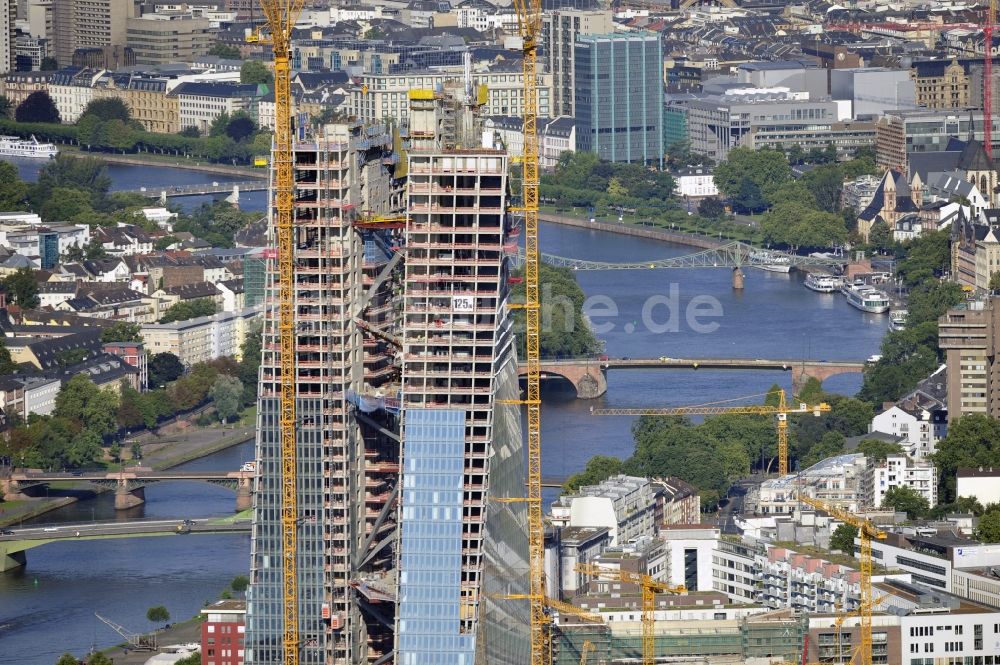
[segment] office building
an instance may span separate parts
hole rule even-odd
[[[779,60],[777,61],[756,61],[739,65],[736,74],[737,81],[747,87],[761,89],[786,88],[790,91],[807,93],[808,99],[819,100],[829,97],[828,71],[812,60]]]
[[[384,161],[391,154],[392,136],[386,127],[354,123],[301,128],[293,153],[295,176],[296,311],[297,471],[299,515],[298,552],[300,663],[307,664],[356,664],[391,653],[394,585],[378,582],[393,568],[399,463],[398,400],[392,412],[358,401],[376,393],[386,380],[366,374],[365,355],[370,348],[350,304],[360,302],[364,291],[364,239],[353,227],[354,209],[387,212],[398,206],[399,184]],[[279,376],[276,265],[272,251],[268,256],[256,459],[260,468],[251,554],[251,583],[248,595],[246,661],[262,665],[281,661],[284,609],[282,570],[281,483],[281,434],[279,424]],[[395,398],[399,387],[385,391]],[[381,594],[374,606],[368,598]]]
[[[692,151],[706,156],[717,162],[726,159],[730,150],[742,146],[754,148],[775,147],[783,150],[795,145],[807,150],[813,147],[823,148],[832,141],[842,153],[852,151],[865,140],[871,141],[871,129],[863,123],[841,123],[838,119],[838,107],[835,101],[794,98],[789,92],[769,92],[732,90],[723,95],[713,95],[684,102],[687,112],[687,128]],[[838,134],[847,131],[845,143],[838,145]]]
[[[29,34],[32,38],[50,40],[54,38],[54,17],[53,0],[28,0],[27,11],[27,17],[29,29]]]
[[[206,618],[201,624],[201,644],[202,664],[207,665],[241,665],[244,661],[244,648],[246,605],[245,601],[237,600],[219,600],[200,611]]]
[[[876,164],[882,168],[893,168],[907,173],[909,155],[916,153],[945,152],[953,139],[965,140],[971,137],[975,141],[981,143],[983,139],[983,116],[981,111],[973,110],[969,111],[945,109],[889,112],[876,120]],[[997,121],[994,117],[993,137],[998,137]]]
[[[17,0],[0,0],[0,75],[14,70],[16,66],[16,33],[15,24],[17,17]]]
[[[679,524],[665,526],[660,532],[660,537],[665,543],[667,560],[665,581],[672,585],[684,585],[689,592],[713,590],[713,575],[712,570],[713,554],[720,542],[720,531],[718,527],[705,524]]]
[[[71,65],[76,49],[102,49],[106,47],[125,47],[127,40],[127,20],[135,16],[135,3],[131,0],[56,0],[53,4],[54,53],[58,63],[63,66]]]
[[[519,408],[503,401],[519,396],[512,320],[508,306],[510,266],[503,249],[512,230],[507,214],[507,154],[501,150],[449,147],[473,145],[472,137],[482,132],[471,126],[470,101],[459,94],[460,110],[441,93],[423,89],[410,92],[411,112],[405,264],[402,387],[406,445],[401,464],[408,479],[402,491],[400,582],[396,622],[396,662],[407,665],[452,665],[480,663],[524,663],[528,657],[527,605],[503,600],[502,595],[527,589],[526,513],[523,503],[485,503],[490,497],[523,496],[525,474]]]
[[[988,297],[983,300],[964,303],[960,306],[949,310],[939,319],[939,346],[944,351],[947,368],[947,402],[949,422],[964,415],[975,413],[985,414],[994,418],[1000,417],[1000,365],[997,361],[997,338],[1000,333],[1000,298]]]
[[[665,155],[663,124],[664,87],[662,77],[663,49],[660,34],[645,32],[599,35],[579,35],[575,44],[574,63],[577,133],[577,150],[592,152],[605,161],[631,162],[662,166]]]
[[[139,18],[128,18],[127,23],[127,43],[134,51],[137,65],[146,65],[191,62],[196,58],[207,54],[214,41],[209,29],[209,19],[187,15],[163,14],[146,14]]]
[[[885,540],[873,540],[872,552],[881,565],[889,569],[895,568],[911,575],[913,582],[932,588],[951,592],[953,585],[953,569],[982,569],[1000,565],[1000,553],[995,545],[981,543],[958,535],[951,531],[917,529],[915,534],[890,533]]]
[[[571,117],[575,116],[575,42],[580,35],[608,34],[614,32],[614,25],[611,11],[558,10],[543,13],[542,40],[544,51],[543,58],[547,65],[547,70],[552,76],[552,88],[551,113],[555,116],[565,115]]]

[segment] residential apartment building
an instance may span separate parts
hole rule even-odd
[[[201,612],[206,618],[201,624],[201,644],[202,664],[207,665],[241,665],[244,661],[246,602],[239,600],[220,600],[204,608]]]
[[[103,70],[75,67],[69,66],[52,73],[48,88],[48,92],[60,114],[63,123],[76,123],[86,107],[94,97],[95,85],[98,80],[106,74]]]
[[[417,70],[391,74],[383,73],[362,73],[359,79],[360,85],[350,89],[349,113],[366,122],[375,122],[388,119],[403,125],[410,115],[409,90],[414,89],[440,90],[447,84],[460,86],[464,74],[460,68],[438,68],[433,70]],[[519,66],[516,70],[504,71],[472,72],[472,80],[476,95],[485,95],[481,110],[482,116],[523,116],[523,74]],[[552,117],[551,95],[552,75],[539,73],[538,104],[538,116],[543,117]]]
[[[570,117],[553,118],[538,118],[537,123],[540,168],[545,171],[554,171],[563,152],[576,152],[576,134],[575,121]],[[516,117],[504,116],[487,118],[483,124],[485,133],[493,135],[494,142],[506,149],[509,155],[514,158],[522,156],[524,139],[523,130],[523,119]]]
[[[195,17],[189,14],[145,14],[141,17],[128,19],[126,26],[128,45],[134,50],[137,65],[152,65],[191,62],[196,58],[207,54],[214,40],[210,32],[210,21],[206,18]]]
[[[939,320],[938,328],[940,348],[944,351],[947,368],[947,404],[949,421],[970,413],[982,413],[994,418],[1000,417],[1000,365],[997,361],[997,338],[1000,333],[1000,298],[990,296],[983,300],[965,303],[958,307],[948,310]]]
[[[575,42],[580,35],[592,35],[609,34],[614,32],[614,23],[611,11],[562,9],[543,13],[542,37],[543,53],[541,57],[547,64],[546,70],[552,75],[552,93],[551,112],[556,116],[561,115],[575,117]]]
[[[596,153],[599,158],[610,161],[631,162],[662,166],[665,155],[663,124],[664,87],[662,78],[663,46],[659,33],[632,32],[600,35],[579,35],[574,47],[575,109],[578,150]]]
[[[1000,503],[1000,467],[983,466],[975,468],[958,468],[956,474],[956,497],[971,497],[977,499],[981,505],[986,506],[992,503]]]
[[[974,105],[970,96],[970,76],[956,58],[949,60],[913,61],[910,71],[915,87],[915,102],[922,107],[932,109],[965,109]]]
[[[886,494],[892,489],[899,487],[908,487],[927,500],[930,507],[937,506],[937,468],[930,461],[924,460],[916,461],[904,455],[888,455],[885,460],[869,460],[867,473],[862,477],[861,490],[863,505],[868,508],[882,508]]]
[[[169,94],[178,100],[178,117],[180,128],[195,127],[203,134],[207,134],[213,121],[224,113],[230,116],[238,111],[245,111],[253,115],[255,104],[260,92],[258,86],[253,84],[218,83],[212,82],[183,82],[172,89]]]
[[[759,582],[755,599],[759,603],[774,610],[790,608],[808,614],[854,610],[859,606],[861,574],[858,568],[832,562],[822,558],[801,553],[789,548],[766,545],[766,555],[755,558],[755,567],[759,572]]]
[[[718,196],[719,192],[714,180],[712,168],[703,166],[695,166],[681,168],[675,175],[675,190],[679,196],[686,198],[699,198],[711,196]]]
[[[127,20],[135,16],[135,4],[130,0],[56,0],[53,4],[54,53],[59,64],[64,66],[72,63],[75,50],[80,49],[101,49],[108,46],[123,47],[127,44]]]
[[[128,106],[132,118],[141,124],[149,132],[174,134],[180,132],[180,96],[168,94],[171,84],[170,79],[154,77],[136,73],[120,77],[105,77],[99,81],[94,91],[94,98],[106,98],[111,97],[120,99]]]
[[[860,505],[860,483],[866,469],[866,461],[864,455],[855,453],[828,458],[794,475],[768,479],[761,484],[754,499],[756,512],[766,515],[791,514],[801,506],[797,496],[804,494],[850,511],[856,511]]]
[[[571,526],[607,527],[611,535],[611,545],[618,546],[641,537],[655,536],[657,526],[656,513],[656,488],[648,479],[628,476],[620,474],[609,478],[596,485],[581,487],[577,492],[560,496],[551,506],[552,521],[554,525]]]
[[[753,604],[757,602],[758,584],[761,578],[758,568],[758,562],[766,556],[767,548],[761,543],[745,538],[726,537],[719,540],[712,556],[712,586],[714,590],[725,594],[733,603]]]
[[[551,546],[546,550],[546,580],[548,587],[546,594],[552,597],[573,596],[586,588],[586,576],[577,570],[577,564],[592,564],[610,545],[610,530],[606,527],[565,527],[552,530]]]
[[[52,72],[9,72],[0,81],[0,93],[10,101],[11,108],[15,109],[31,94],[38,91],[47,90],[49,82],[52,76]]]
[[[665,479],[655,479],[653,483],[659,493],[658,503],[662,503],[662,518],[659,524],[666,525],[676,524],[685,525],[699,524],[701,520],[701,499],[697,488],[686,482],[676,477],[669,477]]]
[[[689,592],[713,590],[713,552],[718,548],[720,541],[720,528],[706,524],[678,524],[664,526],[659,533],[659,538],[664,542],[666,553],[666,573],[661,579],[673,585],[683,585]]]
[[[241,347],[253,322],[259,319],[263,309],[258,306],[235,312],[226,312],[170,323],[147,323],[141,326],[141,334],[146,348],[150,354],[169,352],[175,355],[187,366],[224,357],[234,357],[239,360],[242,352]]]
[[[936,451],[937,442],[947,434],[947,412],[941,409],[930,409],[904,404],[894,405],[874,417],[869,430],[903,437],[901,444],[909,457],[920,460],[928,457]]]

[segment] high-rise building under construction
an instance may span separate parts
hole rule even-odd
[[[399,665],[499,663],[524,663],[527,658],[527,604],[502,596],[526,591],[527,552],[525,504],[490,500],[524,496],[524,472],[514,336],[509,309],[509,254],[517,232],[507,213],[507,157],[505,151],[483,148],[474,115],[475,90],[412,91],[410,123],[401,137],[387,126],[331,125],[313,129],[301,127],[294,151],[297,440],[299,662],[347,665],[396,661]],[[272,259],[268,268],[267,308],[258,405],[257,469],[245,661],[257,665],[282,663],[283,622],[281,482],[275,267]]]

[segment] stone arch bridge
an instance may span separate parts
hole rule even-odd
[[[250,471],[213,472],[187,471],[157,471],[144,467],[135,467],[114,472],[50,473],[29,470],[0,473],[0,489],[5,500],[28,499],[36,489],[55,481],[83,481],[115,490],[115,509],[123,510],[144,504],[144,489],[147,484],[168,481],[195,481],[206,482],[227,487],[236,491],[236,512],[251,508],[254,472]]]
[[[633,369],[662,370],[696,370],[701,369],[757,371],[762,370],[791,372],[794,391],[798,391],[810,377],[821,381],[838,374],[863,372],[865,362],[855,361],[801,360],[789,359],[702,358],[698,359],[665,358],[661,359],[636,359],[610,358],[606,359],[584,359],[542,360],[541,365],[542,379],[559,379],[567,381],[575,387],[579,399],[593,399],[605,394],[607,390],[606,374],[610,370]],[[526,373],[526,365],[522,362],[519,366],[519,375],[523,377]]]

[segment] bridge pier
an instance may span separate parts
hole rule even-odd
[[[26,565],[26,550],[21,550],[12,552],[5,549],[0,554],[0,572],[6,572]],[[5,547],[8,544],[4,543]]]
[[[144,486],[129,488],[128,480],[120,480],[116,488],[115,495],[115,510],[126,510],[140,505],[145,503]]]
[[[236,500],[236,512],[241,512],[252,508],[252,479],[248,478],[241,478],[237,487]]]
[[[732,272],[732,288],[735,289],[740,290],[744,289],[745,275],[740,267],[735,267]]]

